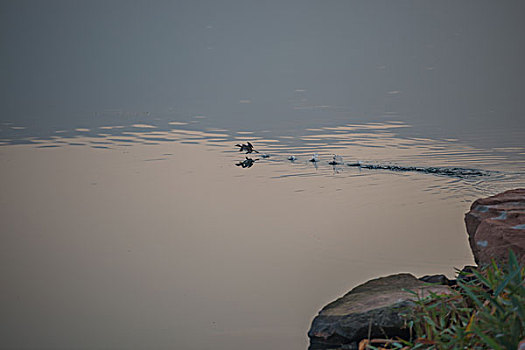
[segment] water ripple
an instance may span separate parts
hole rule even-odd
[[[468,193],[490,193],[511,187],[523,186],[525,182],[525,147],[503,147],[491,149],[481,149],[465,144],[454,138],[440,140],[424,137],[402,136],[396,131],[402,130],[405,136],[411,125],[395,120],[391,121],[359,124],[333,125],[296,131],[292,134],[269,132],[257,132],[249,130],[227,130],[223,128],[210,127],[199,130],[193,122],[171,121],[162,125],[152,123],[136,122],[129,125],[104,125],[97,128],[76,127],[70,130],[57,130],[46,136],[35,136],[29,127],[12,127],[0,132],[0,146],[27,144],[42,149],[49,149],[73,146],[82,146],[105,151],[136,145],[155,145],[175,142],[183,144],[202,144],[221,154],[225,154],[236,163],[243,160],[244,156],[232,148],[235,143],[251,141],[257,150],[270,156],[262,162],[254,163],[254,168],[269,165],[274,169],[269,178],[286,178],[332,176],[369,176],[375,171],[386,170],[393,174],[410,173],[455,178],[438,185],[437,190],[457,195]],[[347,171],[340,165],[336,167],[328,164],[335,153],[346,160]],[[317,152],[320,161],[313,164],[307,161]],[[297,158],[293,163],[287,159],[292,155]],[[432,186],[427,186],[427,190],[433,190]],[[151,160],[165,160],[161,157]]]

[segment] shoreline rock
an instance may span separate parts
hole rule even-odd
[[[418,279],[407,272],[370,280],[356,287],[340,298],[326,305],[313,320],[308,335],[310,339],[309,350],[328,349],[358,349],[359,342],[363,339],[378,337],[382,338],[408,337],[408,330],[404,328],[404,321],[400,314],[414,305],[417,296],[406,290],[415,291],[421,298],[433,293],[438,294],[451,294],[450,286],[456,285],[456,280],[450,280],[444,275],[424,276]],[[469,212],[464,215],[470,246],[477,264],[482,265],[490,262],[492,258],[498,261],[506,261],[509,249],[513,250],[520,263],[525,263],[525,189],[514,189],[486,198],[476,200],[472,205]],[[468,272],[477,267],[467,266],[461,271]]]
[[[465,214],[465,222],[468,234],[469,243],[475,260],[478,265],[484,265],[490,263],[492,258],[500,262],[506,261],[510,248],[514,251],[520,263],[525,263],[525,189],[514,189],[486,198],[478,199],[472,204],[469,212]]]
[[[448,286],[426,283],[407,273],[401,273],[371,280],[354,288],[345,295],[324,307],[314,319],[308,334],[310,341],[310,349],[340,349],[343,345],[344,349],[356,348],[359,341],[368,337],[369,333],[371,337],[404,337],[408,336],[408,330],[403,328],[404,322],[400,315],[401,312],[411,306],[418,297],[406,290],[414,291],[421,297],[427,297],[430,293],[443,294],[448,294],[452,292]]]

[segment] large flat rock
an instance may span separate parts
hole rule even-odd
[[[476,263],[482,265],[489,263],[492,258],[498,261],[505,261],[509,253],[509,249],[512,249],[521,263],[525,263],[525,189],[514,189],[486,198],[476,200],[471,206],[470,210],[465,216],[465,221],[467,230],[469,237],[469,243],[475,259]]]
[[[349,349],[356,348],[359,341],[368,337],[369,329],[372,337],[384,337],[407,336],[407,330],[402,329],[404,323],[399,313],[411,306],[417,297],[405,290],[417,292],[423,298],[431,293],[446,294],[451,292],[448,286],[440,285],[430,285],[419,280],[411,274],[403,273],[374,279],[356,287],[342,297],[325,306],[314,319],[308,334],[310,341],[310,349]]]

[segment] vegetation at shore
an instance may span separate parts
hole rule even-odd
[[[425,298],[418,298],[415,307],[408,311],[403,316],[410,331],[410,339],[406,340],[399,339],[393,340],[366,340],[360,343],[360,349],[401,349],[405,350],[416,349],[492,349],[496,350],[513,349],[518,349],[518,344],[525,339],[525,267],[520,265],[514,253],[510,252],[508,262],[503,265],[499,265],[494,261],[489,265],[469,273],[459,273],[456,286],[452,287],[452,293],[447,295],[439,295],[433,294]]]

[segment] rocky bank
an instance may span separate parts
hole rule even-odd
[[[471,206],[470,210],[465,216],[465,220],[470,246],[477,264],[481,265],[489,263],[492,258],[498,261],[504,261],[508,256],[509,249],[512,249],[516,254],[520,263],[525,264],[525,189],[513,189],[491,197],[476,200]]]
[[[354,288],[342,297],[326,305],[314,319],[308,334],[310,341],[310,350],[323,349],[357,349],[360,341],[369,337],[406,337],[407,330],[403,327],[404,323],[400,315],[401,311],[411,307],[417,297],[406,290],[416,292],[419,296],[426,297],[429,293],[444,294],[450,293],[449,285],[454,283],[443,275],[425,276],[418,279],[406,272],[394,275],[373,279]],[[486,198],[476,200],[472,205],[469,212],[464,216],[470,245],[477,265],[487,264],[493,258],[500,262],[506,259],[509,249],[513,250],[521,263],[525,263],[525,189],[515,189]]]

